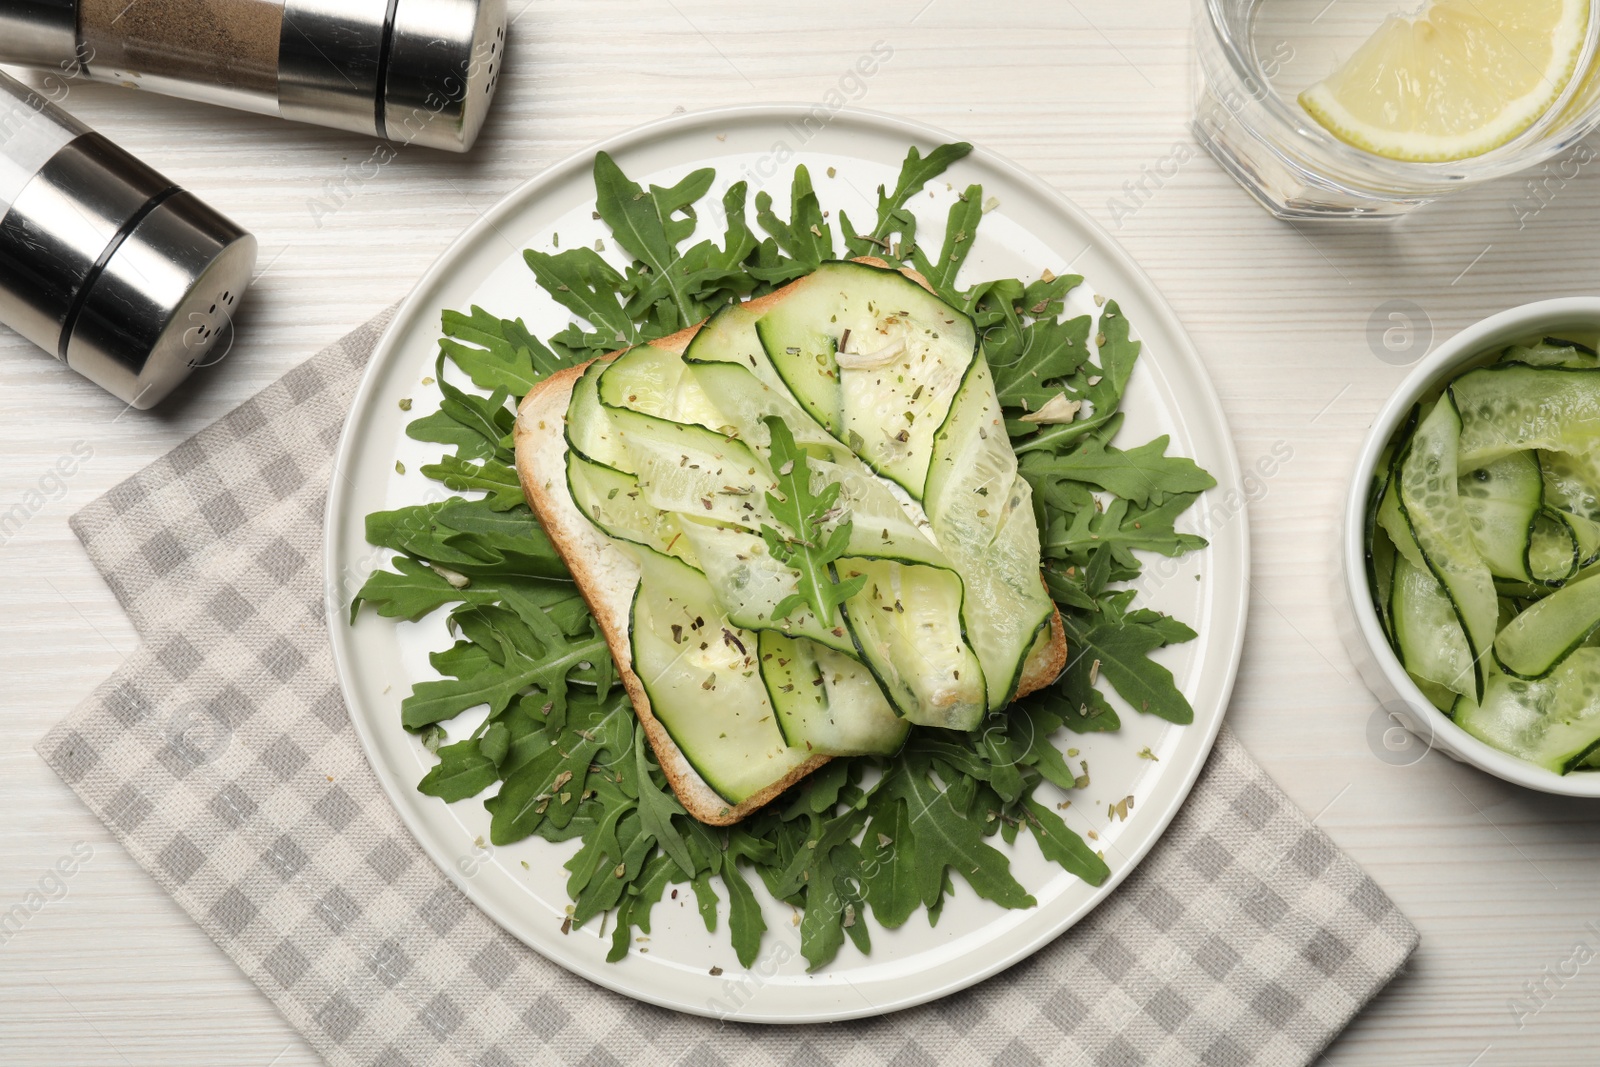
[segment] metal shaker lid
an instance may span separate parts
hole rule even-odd
[[[77,0],[7,0],[0,8],[0,46],[6,63],[50,68],[69,61],[78,54],[77,33]]]
[[[461,152],[470,148],[482,127],[502,69],[506,26],[506,0],[286,0],[279,54],[278,91],[280,113],[286,118],[377,135],[393,141]]]
[[[141,410],[160,402],[196,368],[220,361],[234,344],[233,318],[255,268],[257,240],[187,191],[175,190],[155,204],[129,228],[120,243],[103,255],[104,264],[85,292],[71,334],[65,340],[64,358],[70,367]]]
[[[228,324],[254,269],[256,239],[99,134],[83,132],[58,149],[19,190],[0,220],[0,320],[133,406],[147,409],[162,400],[194,367],[216,361],[220,344],[232,344]],[[60,111],[45,104],[35,115],[38,123],[71,128]]]

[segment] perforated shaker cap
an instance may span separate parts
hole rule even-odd
[[[232,341],[231,319],[253,272],[256,239],[167,178],[11,77],[0,74],[0,269],[0,321],[132,405],[143,408],[158,403],[197,366],[213,363]]]
[[[198,367],[213,365],[228,355],[235,341],[234,318],[254,272],[258,241],[187,191],[175,190],[150,208],[110,253],[85,296],[70,336],[64,341],[67,365],[140,410],[151,408],[167,396]]]
[[[287,0],[279,56],[279,107],[285,118],[374,134],[396,142],[462,152],[471,147],[483,125],[503,68],[506,38],[506,0]]]

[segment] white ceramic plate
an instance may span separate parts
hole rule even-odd
[[[502,848],[479,848],[490,822],[479,801],[445,805],[414,790],[434,759],[400,727],[399,704],[414,683],[433,676],[426,653],[450,644],[441,616],[398,625],[368,612],[349,626],[345,607],[367,574],[391,556],[364,543],[363,516],[439,497],[441,489],[414,472],[440,449],[405,438],[404,426],[436,405],[437,393],[419,381],[434,372],[440,309],[479,306],[523,320],[541,337],[561,329],[569,315],[536,287],[520,250],[591,244],[609,236],[593,217],[592,149],[554,166],[515,191],[463,234],[418,283],[375,351],[344,434],[329,504],[327,533],[328,621],[344,693],[357,732],[391,799],[424,848],[469,898],[525,943],[570,970],[629,996],[686,1012],[764,1022],[828,1021],[880,1014],[940,997],[996,973],[1055,939],[1109,895],[1156,842],[1185,798],[1210,750],[1226,708],[1240,652],[1247,601],[1247,526],[1236,456],[1213,388],[1182,327],[1148,279],[1103,231],[1047,185],[980,148],[945,175],[955,190],[977,181],[998,204],[985,218],[962,278],[1037,277],[1043,268],[1086,276],[1068,310],[1094,312],[1094,293],[1117,299],[1145,347],[1125,397],[1124,444],[1170,433],[1173,452],[1197,459],[1220,483],[1189,512],[1183,527],[1208,535],[1211,547],[1178,560],[1147,560],[1141,603],[1166,611],[1198,629],[1198,640],[1159,653],[1196,709],[1194,724],[1181,728],[1121,706],[1122,732],[1071,739],[1091,768],[1092,787],[1075,795],[1065,818],[1081,833],[1095,829],[1113,873],[1104,886],[1090,887],[1044,861],[1026,834],[1011,851],[1013,872],[1039,901],[1033,910],[1007,911],[979,899],[960,880],[936,930],[920,914],[896,932],[873,927],[870,957],[850,945],[821,973],[805,974],[792,909],[768,900],[764,952],[749,973],[738,967],[723,921],[708,935],[686,893],[657,907],[649,948],[609,965],[599,923],[563,936],[565,860],[576,845],[555,846],[537,839]],[[667,185],[701,165],[717,168],[711,202],[740,177],[769,188],[783,213],[794,165],[807,163],[826,209],[845,209],[858,224],[875,216],[875,187],[893,181],[911,143],[926,151],[951,137],[923,126],[875,114],[842,111],[820,126],[805,108],[750,107],[676,116],[601,144],[635,180]],[[954,191],[942,180],[914,200],[921,242],[937,249]],[[1108,821],[1106,805],[1131,795],[1136,799],[1127,821]],[[1147,746],[1158,761],[1137,756]]]

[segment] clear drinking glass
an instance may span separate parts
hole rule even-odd
[[[1442,163],[1413,163],[1379,157],[1338,140],[1302,109],[1295,97],[1341,65],[1391,13],[1409,14],[1426,5],[1404,0],[1195,0],[1195,37],[1200,69],[1192,128],[1197,137],[1247,191],[1276,216],[1289,219],[1392,218],[1463,187],[1521,171],[1568,152],[1555,171],[1567,181],[1600,153],[1579,141],[1600,123],[1600,64],[1596,64],[1596,43],[1600,38],[1600,0],[1591,0],[1588,35],[1576,71],[1561,97],[1531,127],[1505,145],[1477,157]]]

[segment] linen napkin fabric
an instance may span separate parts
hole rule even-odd
[[[1004,1063],[1306,1065],[1393,976],[1416,946],[1419,935],[1381,890],[1282,794],[1225,728],[1188,803],[1141,867],[1086,920],[1031,958],[967,991],[886,1017],[828,1025],[769,1027],[676,1014],[593,986],[522,945],[475,908],[426,857],[385,797],[355,737],[335,678],[322,604],[322,517],[338,436],[363,367],[389,315],[385,313],[283,377],[247,403],[77,513],[71,525],[140,631],[141,649],[37,745],[38,751],[139,861],[334,1067],[505,1067],[539,1063],[716,1065]]]

